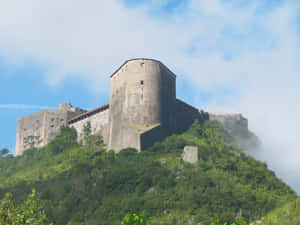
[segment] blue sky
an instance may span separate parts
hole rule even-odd
[[[177,93],[178,97],[199,108],[214,112],[240,112],[248,118],[250,128],[264,141],[264,150],[255,157],[267,162],[276,173],[300,192],[299,174],[300,170],[299,116],[300,112],[299,98],[300,66],[298,61],[300,49],[299,1],[289,0],[141,0],[92,0],[82,1],[78,0],[26,1],[10,0],[0,2],[0,121],[0,148],[5,147],[14,152],[17,118],[47,108],[56,108],[62,102],[69,101],[75,106],[91,109],[107,103],[109,95],[109,77],[125,60],[138,57],[153,58],[160,60],[177,74]]]
[[[1,71],[0,84],[1,92],[0,97],[1,101],[0,108],[0,116],[2,125],[0,129],[1,135],[0,139],[1,147],[5,147],[13,151],[15,146],[15,137],[17,122],[17,118],[45,109],[52,109],[57,108],[58,104],[62,102],[70,101],[75,105],[85,108],[90,108],[104,103],[108,101],[107,96],[101,95],[98,97],[91,95],[87,92],[88,86],[80,79],[72,79],[60,84],[54,88],[49,86],[43,77],[45,71],[37,65],[25,65],[20,68],[11,68],[11,65],[5,65],[1,64]]]

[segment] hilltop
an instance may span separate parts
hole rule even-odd
[[[222,222],[234,220],[238,215],[250,222],[261,218],[296,197],[295,192],[278,178],[266,165],[245,154],[236,144],[236,138],[217,121],[206,121],[201,125],[197,121],[184,133],[170,136],[139,153],[130,148],[122,150],[117,154],[113,151],[107,151],[100,136],[94,135],[88,135],[84,144],[77,143],[76,130],[69,127],[62,127],[61,132],[56,138],[45,147],[26,150],[22,156],[5,158],[0,158],[0,199],[7,192],[12,192],[20,202],[35,188],[39,197],[52,202],[52,206],[47,206],[47,214],[57,225],[102,224],[118,225],[126,213],[133,212],[146,211],[148,215],[157,217],[151,224],[209,224],[217,219]],[[183,149],[187,145],[198,146],[199,161],[195,164],[185,163],[181,157]]]

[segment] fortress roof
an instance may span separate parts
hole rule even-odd
[[[132,59],[127,60],[113,73],[110,77],[112,78],[115,74],[119,72],[122,67],[123,67],[128,63],[134,61],[143,60],[148,61],[152,61],[157,63],[161,65],[171,73],[169,74],[172,74],[176,79],[176,75],[167,67],[160,61],[155,59],[145,58],[134,58]]]
[[[68,124],[71,124],[83,119],[91,116],[95,114],[105,110],[109,108],[109,104],[104,104],[106,105],[101,106],[87,112],[81,114],[72,118],[72,119],[68,121]]]

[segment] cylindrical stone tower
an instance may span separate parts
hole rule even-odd
[[[125,62],[111,77],[110,110],[109,122],[110,128],[110,136],[108,144],[110,148],[118,150],[129,146],[141,150],[140,135],[144,132],[146,132],[154,127],[160,126],[165,133],[171,133],[175,126],[175,119],[174,115],[176,100],[176,77],[168,68],[158,61],[147,59],[133,59]]]

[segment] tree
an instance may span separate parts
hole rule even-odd
[[[86,138],[91,135],[91,122],[89,121],[87,121],[85,125],[84,123],[83,129],[85,139]]]
[[[88,121],[83,125],[83,132],[84,136],[83,143],[86,145],[90,145],[90,141],[91,142],[93,141],[90,139],[94,139],[89,137],[91,137],[92,130],[91,127],[91,123],[92,122]]]
[[[62,126],[60,128],[60,134],[58,135],[51,141],[47,147],[51,153],[52,152],[53,154],[57,154],[65,150],[69,149],[78,145],[77,140],[77,132],[75,128],[74,127]]]
[[[3,199],[1,200],[0,205],[0,225],[12,225],[13,213],[15,209],[15,204],[13,200],[12,195],[11,193],[7,193]]]
[[[0,150],[0,157],[2,157],[10,152],[9,151],[7,148],[2,148],[4,149]]]
[[[60,134],[56,137],[61,138],[62,138],[68,141],[69,142],[76,142],[77,138],[77,132],[75,128],[73,127],[65,126],[61,126],[60,129]]]
[[[138,152],[138,150],[134,148],[125,148],[127,149],[122,149],[119,153],[118,155],[121,157],[128,157],[136,155]]]
[[[14,201],[11,193],[6,194],[4,198],[0,203],[0,225],[51,225],[47,217],[44,209],[45,205],[45,201],[41,200],[36,197],[36,191],[32,189],[32,193],[28,195],[27,200],[20,204],[21,205],[16,205]]]
[[[89,146],[90,147],[100,147],[104,146],[103,137],[101,135],[97,134],[93,135],[90,135],[86,137],[85,138],[85,145]]]

